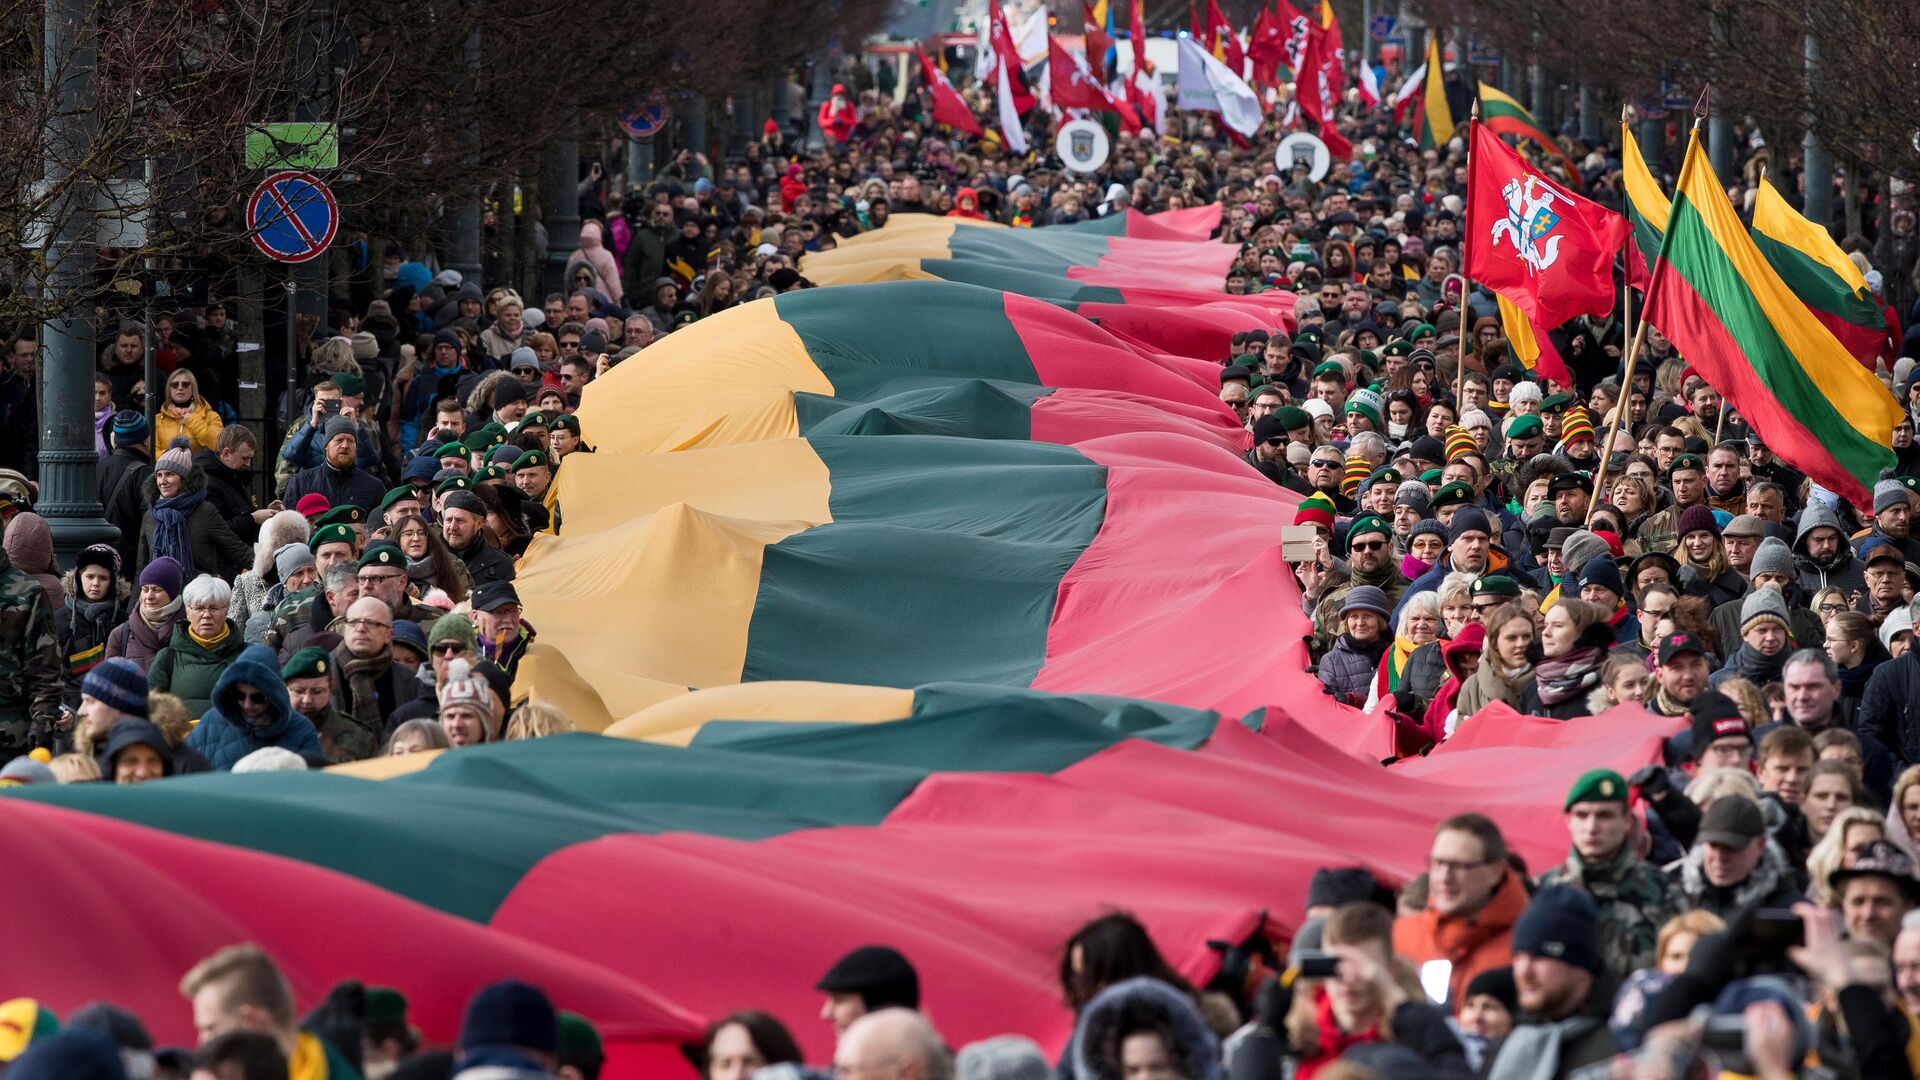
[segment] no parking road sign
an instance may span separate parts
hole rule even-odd
[[[255,246],[270,258],[289,264],[305,262],[323,254],[337,232],[340,216],[334,196],[324,182],[306,172],[282,171],[269,176],[254,190],[247,207],[246,222]]]

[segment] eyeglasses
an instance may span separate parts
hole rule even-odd
[[[1818,607],[1818,612],[1823,615],[1828,615],[1840,613],[1847,610],[1847,606],[1841,602],[1822,602]]]
[[[1357,552],[1368,552],[1378,550],[1385,546],[1385,541],[1377,541],[1370,541],[1354,542],[1349,544],[1349,550]]]
[[[347,619],[345,625],[351,628],[361,629],[378,628],[390,628],[392,623],[369,618]]]
[[[401,573],[392,573],[388,574],[378,574],[372,575],[364,574],[358,575],[358,580],[362,585],[377,584],[383,582],[395,580],[405,576]]]
[[[1429,860],[1429,866],[1432,873],[1437,874],[1457,873],[1462,874],[1488,865],[1488,861],[1483,859],[1475,861],[1445,859],[1436,857]]]
[[[570,351],[577,350],[580,346],[579,340],[572,340],[562,339],[559,344],[561,349]]]

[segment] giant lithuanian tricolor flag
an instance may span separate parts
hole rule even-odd
[[[1673,341],[1683,356],[1738,410],[1782,459],[1857,506],[1871,505],[1871,489],[1883,468],[1892,464],[1891,431],[1903,412],[1884,385],[1860,365],[1773,268],[1740,221],[1714,175],[1696,130],[1689,144],[1648,297],[1647,317]]]

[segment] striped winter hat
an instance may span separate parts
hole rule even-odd
[[[1478,451],[1479,447],[1467,429],[1457,424],[1448,426],[1445,436],[1445,448],[1446,460],[1450,463],[1455,460],[1459,454]]]
[[[1340,487],[1342,495],[1351,497],[1356,493],[1360,484],[1372,473],[1372,465],[1367,458],[1350,454],[1346,459]]]
[[[1336,516],[1336,508],[1331,498],[1323,492],[1316,491],[1304,498],[1297,508],[1294,524],[1318,525],[1331,530]]]
[[[1595,429],[1586,409],[1579,406],[1573,406],[1566,412],[1561,425],[1562,434],[1561,445],[1565,446],[1583,439],[1590,441],[1595,438]]]

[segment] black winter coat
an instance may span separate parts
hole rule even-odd
[[[230,581],[251,567],[254,555],[251,547],[236,536],[209,495],[188,516],[186,524],[193,560],[192,575],[213,574]],[[152,542],[155,523],[151,507],[161,498],[150,474],[144,485],[149,509],[145,512],[139,525],[136,559],[128,566],[143,567],[153,558]],[[191,491],[197,485],[203,488],[207,482],[205,474],[196,470],[186,481],[185,491]]]
[[[194,462],[207,478],[208,503],[212,503],[235,535],[244,543],[251,544],[257,540],[259,528],[252,514],[257,509],[252,492],[251,472],[243,473],[227,467],[213,451],[203,449],[194,455]]]
[[[1910,652],[1881,664],[1868,680],[1861,702],[1857,724],[1861,731],[1872,734],[1898,758],[1902,766],[1920,761],[1920,653]]]

